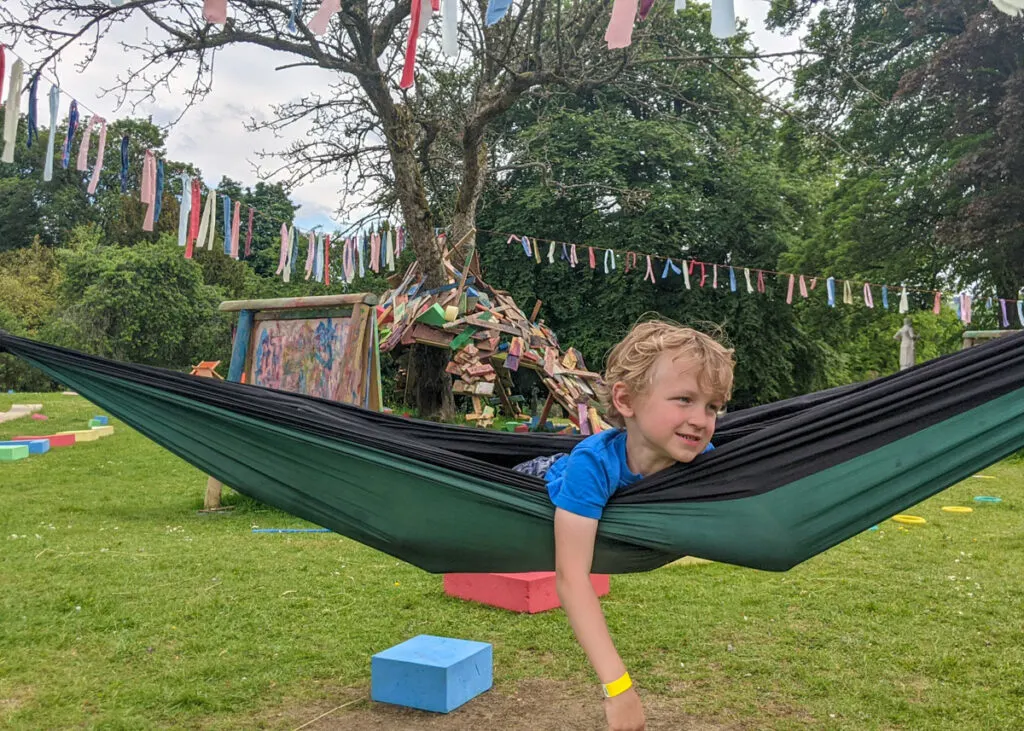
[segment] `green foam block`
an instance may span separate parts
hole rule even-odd
[[[10,446],[0,446],[0,462],[5,462],[14,461],[27,458],[29,455],[29,449],[28,445],[12,445]]]

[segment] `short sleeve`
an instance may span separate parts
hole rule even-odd
[[[565,469],[561,477],[560,489],[551,498],[554,505],[567,511],[587,518],[600,519],[612,491],[607,471],[596,450],[574,450],[567,458]]]

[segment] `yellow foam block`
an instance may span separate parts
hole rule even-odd
[[[73,431],[59,432],[59,434],[74,434],[76,443],[83,442],[97,441],[100,437],[100,434],[92,430],[87,430],[81,431]]]
[[[114,431],[114,427],[111,425],[104,425],[100,426],[92,427],[90,431],[97,433],[100,437],[104,437],[108,436],[113,435]]]

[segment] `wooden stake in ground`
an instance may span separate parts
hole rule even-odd
[[[223,510],[221,503],[223,484],[213,476],[208,476],[205,494],[203,512],[210,512]],[[205,361],[193,367],[191,374],[200,377],[224,379],[216,370],[221,361]]]

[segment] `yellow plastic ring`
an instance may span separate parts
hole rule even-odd
[[[922,525],[926,523],[926,520],[922,517],[910,515],[896,515],[891,518],[894,522],[912,525]]]
[[[973,512],[973,508],[961,506],[945,506],[941,509],[946,512],[964,514]]]

